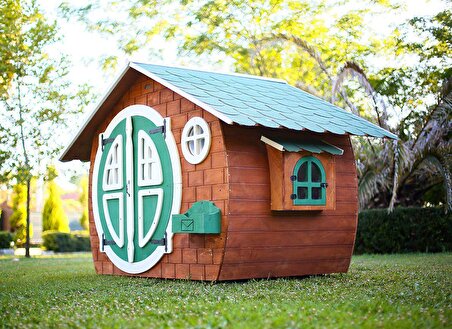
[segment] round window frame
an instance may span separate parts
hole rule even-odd
[[[210,151],[211,143],[211,133],[210,128],[207,122],[203,118],[199,117],[193,117],[186,123],[183,129],[181,136],[181,147],[183,155],[186,161],[192,164],[198,164],[204,161],[207,157]],[[195,129],[196,126],[200,126],[205,136],[204,144],[199,154],[193,154],[190,149],[188,145],[189,141],[188,139],[190,131]]]

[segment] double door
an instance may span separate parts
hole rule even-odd
[[[119,269],[128,273],[139,273],[147,270],[156,264],[164,254],[171,252],[171,215],[179,212],[181,183],[180,174],[180,166],[176,144],[169,128],[169,121],[164,119],[152,108],[144,106],[131,106],[120,112],[111,122],[105,131],[99,137],[99,144],[94,165],[92,191],[93,214],[100,241],[100,250],[104,252]]]

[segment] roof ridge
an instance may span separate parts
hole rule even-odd
[[[170,68],[187,70],[191,71],[208,73],[240,77],[244,78],[261,80],[270,81],[286,84],[289,84],[283,79],[266,77],[240,73],[230,72],[223,72],[215,71],[204,69],[194,68],[177,65],[171,65],[165,64],[165,65],[150,63],[135,61],[130,61],[130,63],[156,66],[159,67],[165,67]]]

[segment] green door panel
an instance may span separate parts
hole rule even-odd
[[[117,243],[109,245],[112,251],[121,259],[128,262],[127,246],[129,242],[127,233],[120,234],[127,231],[127,215],[128,211],[126,199],[130,193],[129,188],[133,189],[133,225],[134,229],[133,240],[134,251],[133,262],[143,261],[153,253],[159,245],[151,241],[164,239],[171,215],[174,189],[172,168],[170,155],[162,132],[154,132],[157,127],[152,121],[143,116],[136,115],[131,117],[133,130],[132,131],[133,159],[126,159],[126,118],[117,124],[109,136],[103,136],[104,140],[114,140],[117,136],[122,135],[122,147],[118,155],[123,160],[119,171],[123,182],[120,187],[112,189],[105,188],[106,175],[111,175],[106,168],[116,164],[106,162],[109,158],[113,160],[114,156],[109,156],[111,150],[118,147],[112,142],[105,144],[100,161],[97,183],[97,198],[96,202],[99,208],[100,221],[105,235],[105,240],[119,240],[123,239],[123,243]],[[162,181],[158,184],[139,186],[138,167],[140,163],[138,146],[143,147],[143,143],[139,141],[139,131],[146,132],[158,153],[159,163],[152,164],[153,168],[161,167]],[[146,236],[149,231],[154,230],[145,245],[140,246],[139,225],[142,225],[142,235]],[[126,166],[133,166],[133,181],[129,182],[126,176]],[[150,153],[150,150],[141,150],[141,154]],[[139,207],[142,208],[140,217]]]
[[[143,207],[144,211],[144,221],[143,219],[144,232],[147,232],[146,227],[151,228],[158,202],[162,202],[160,219],[151,240],[158,240],[163,239],[171,216],[171,211],[173,195],[173,176],[171,166],[171,161],[167,145],[165,141],[164,136],[160,131],[156,133],[148,134],[157,149],[161,163],[163,181],[160,185],[142,186],[138,186],[138,184],[134,184],[134,195],[137,196],[139,191],[153,189],[163,189],[163,199],[159,201],[157,196],[153,195],[148,197],[144,197]],[[138,145],[138,132],[141,130],[148,132],[158,127],[150,120],[141,116],[132,116],[133,124],[133,139],[134,145]],[[147,243],[144,247],[135,249],[135,260],[140,261],[148,257],[159,246],[152,243]],[[138,182],[138,149],[134,146],[134,182]],[[135,214],[135,227],[138,228],[138,198],[134,198]],[[136,228],[135,235],[134,245],[139,246],[137,230]]]
[[[108,197],[113,192],[124,199],[125,199],[126,189],[126,184],[123,183],[126,181],[126,174],[125,170],[121,169],[122,182],[121,187],[112,191],[105,191],[105,182],[106,178],[103,176],[107,174],[105,169],[110,152],[112,152],[115,145],[114,143],[107,143],[104,146],[100,163],[100,169],[98,174],[97,187],[97,200],[94,200],[97,204],[99,208],[100,219],[102,227],[106,240],[114,240],[112,233],[112,231],[116,232],[125,231],[126,220],[119,221],[120,216],[126,218],[126,203],[122,201],[123,209],[120,209],[119,204],[119,197],[115,203],[114,199],[106,201],[104,199]],[[113,140],[120,135],[123,137],[121,142],[125,142],[125,131],[126,119],[124,119],[115,127],[109,136],[103,136],[103,139],[107,140],[108,139]],[[110,245],[110,248],[122,259],[127,259],[127,252],[125,246],[127,246],[127,235],[123,234],[123,243]],[[126,151],[123,143],[121,151],[117,156],[122,158],[123,160],[126,158],[125,153]],[[109,229],[107,221],[110,217],[113,230]],[[124,161],[120,161],[122,162],[122,168],[124,165]],[[107,209],[105,208],[105,204],[107,204]]]

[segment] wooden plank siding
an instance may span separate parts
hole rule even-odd
[[[259,127],[244,127],[223,125],[227,152],[229,180],[228,230],[224,257],[219,280],[235,280],[239,279],[296,276],[325,273],[346,272],[350,263],[356,231],[358,207],[356,171],[352,147],[348,136],[340,136],[329,134],[318,134],[302,132],[280,131]],[[319,211],[270,211],[271,191],[270,176],[277,173],[269,173],[266,148],[259,138],[267,134],[280,135],[287,137],[314,136],[344,149],[344,155],[335,157],[336,181],[336,209]]]
[[[222,212],[222,235],[177,234],[173,235],[173,252],[162,257],[161,261],[148,271],[134,275],[148,277],[205,280],[217,280],[224,253],[228,220],[226,205],[229,197],[227,184],[228,177],[226,152],[220,123],[218,119],[189,101],[158,83],[140,74],[132,83],[128,80],[130,84],[128,88],[122,85],[113,99],[120,99],[114,104],[107,104],[111,107],[103,112],[108,113],[102,122],[98,123],[92,138],[90,161],[89,204],[90,234],[94,264],[97,273],[133,276],[123,272],[114,266],[104,253],[99,252],[99,241],[94,223],[91,197],[93,166],[98,144],[98,134],[104,131],[115,115],[128,106],[136,104],[147,105],[158,111],[162,116],[171,118],[171,128],[178,147],[182,170],[183,192],[181,213],[185,213],[194,202],[204,200],[213,200]],[[202,116],[209,124],[212,135],[212,143],[209,155],[203,162],[197,165],[193,165],[187,162],[182,155],[180,143],[182,130],[186,122],[193,116]]]
[[[90,158],[89,207],[90,233],[94,265],[97,273],[132,276],[117,269],[99,249],[99,241],[94,223],[91,197],[93,166],[98,144],[98,134],[104,131],[115,115],[129,105],[139,104],[151,106],[163,116],[171,118],[171,128],[178,147],[182,171],[182,204],[180,213],[184,213],[195,201],[210,200],[221,209],[222,219],[221,234],[174,234],[173,239],[173,253],[165,255],[151,270],[135,275],[147,277],[204,280],[227,280],[308,275],[325,273],[346,272],[349,266],[356,232],[358,205],[356,167],[349,137],[330,134],[321,134],[260,127],[247,127],[223,124],[216,117],[158,83],[140,74],[135,74],[133,79],[128,79],[115,90],[108,103],[103,105],[104,121],[90,123],[93,128]],[[260,140],[261,136],[269,134],[276,137],[316,137],[344,149],[344,155],[335,157],[336,188],[335,210],[311,211],[271,211],[271,182],[269,169],[266,146]],[[202,163],[195,165],[188,163],[182,155],[180,142],[182,129],[187,121],[194,116],[201,116],[208,122],[212,133],[212,141],[210,153]]]

